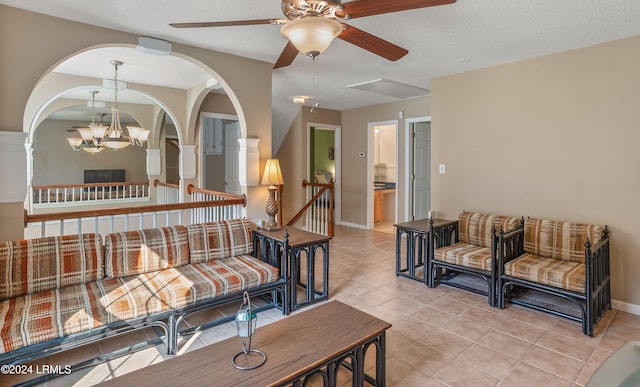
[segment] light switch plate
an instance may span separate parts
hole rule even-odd
[[[445,174],[446,170],[445,168],[445,164],[444,163],[440,163],[439,166],[439,174]]]

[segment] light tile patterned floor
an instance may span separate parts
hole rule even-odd
[[[395,276],[395,234],[367,231],[337,226],[335,238],[330,242],[330,298],[339,300],[392,323],[393,327],[387,332],[387,386],[583,386],[595,370],[612,352],[630,340],[640,340],[640,316],[611,310],[597,328],[596,337],[583,336],[579,324],[557,317],[516,306],[501,310],[488,306],[485,297],[446,286],[429,289],[423,283]],[[154,347],[51,381],[46,386],[88,386],[165,359],[161,347]],[[235,328],[228,323],[194,335],[181,343],[180,354],[235,335]],[[63,364],[86,353],[105,352],[108,346],[119,343],[102,343],[48,360],[49,364]],[[260,314],[260,324],[266,324],[282,318],[278,311],[271,310]],[[208,312],[215,315],[235,313],[237,306],[232,306]],[[4,378],[0,385],[17,381]],[[124,337],[117,340],[121,342],[131,340]],[[343,385],[350,385],[345,376]]]

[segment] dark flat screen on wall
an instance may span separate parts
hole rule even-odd
[[[98,170],[84,170],[84,184],[93,183],[100,183],[121,182],[125,182],[125,169],[102,169]]]

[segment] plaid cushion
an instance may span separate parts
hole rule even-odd
[[[224,258],[194,265],[194,267],[211,280],[218,294],[225,294],[252,288],[259,285],[276,281],[279,277],[279,269],[249,255],[239,255],[239,256]]]
[[[496,231],[503,230],[507,232],[517,229],[521,223],[519,218],[463,211],[459,216],[459,241],[480,246],[491,248],[492,236],[492,227],[495,226]]]
[[[492,267],[492,259],[491,249],[489,248],[463,242],[459,242],[452,245],[439,248],[435,250],[434,255],[435,260],[449,263],[461,266],[490,271]]]
[[[524,241],[524,251],[539,256],[568,261],[584,263],[585,257],[585,248],[584,244],[588,238],[592,244],[598,243],[602,235],[602,228],[597,225],[580,224],[539,219],[534,218],[530,218],[525,220]]]
[[[585,263],[574,262],[543,257],[528,253],[526,253],[521,256],[505,264],[504,271],[506,275],[526,280],[572,291],[580,293],[585,293]]]
[[[105,239],[105,273],[108,278],[118,277],[146,273],[187,264],[189,260],[189,248],[186,227],[179,225],[175,226],[113,233],[107,235]]]
[[[211,260],[247,254],[251,254],[253,249],[250,222],[246,219],[236,219],[234,220],[189,225],[187,228],[189,237],[190,263],[198,263],[207,262]]]
[[[57,288],[90,282],[104,277],[102,257],[102,242],[99,234],[81,234],[38,238],[0,243],[0,300]]]
[[[6,352],[26,346],[109,324],[121,320],[142,317],[219,296],[272,282],[279,278],[278,269],[250,256],[237,256],[194,265],[188,265],[132,276],[106,279],[82,285],[78,285],[11,299],[0,303],[0,337],[2,345],[0,353]]]

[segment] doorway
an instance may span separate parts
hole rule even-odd
[[[394,225],[397,221],[397,190],[398,170],[397,133],[398,121],[385,121],[368,123],[368,168],[367,221],[368,229],[390,233],[394,233]]]
[[[405,178],[406,186],[407,198],[405,202],[405,217],[408,221],[420,219],[427,219],[430,208],[431,191],[430,186],[431,167],[430,158],[430,150],[431,116],[408,119],[406,122],[407,140],[406,156],[407,173]]]
[[[341,127],[336,125],[315,123],[308,123],[307,144],[307,172],[305,173],[308,182],[327,182],[332,178],[334,182],[334,220],[335,224],[340,224],[341,220],[341,180],[340,176],[341,168]],[[306,200],[311,199],[308,196]]]
[[[200,127],[201,143],[202,177],[201,186],[209,190],[238,194],[242,194],[239,179],[239,149],[240,127],[237,116],[233,115],[216,113],[202,112],[200,116]]]

